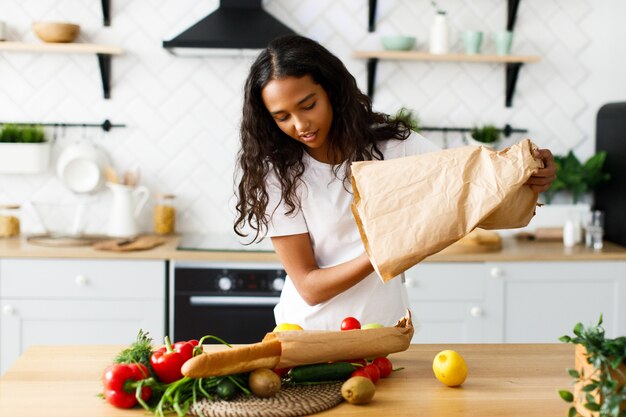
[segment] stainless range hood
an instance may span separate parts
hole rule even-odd
[[[262,0],[221,0],[218,9],[172,39],[168,41],[163,41],[163,47],[173,54],[183,56],[230,55],[242,55],[248,52],[256,54],[259,49],[265,48],[270,41],[279,36],[296,33],[262,9]]]

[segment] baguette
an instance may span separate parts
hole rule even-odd
[[[185,362],[181,369],[182,375],[193,378],[202,378],[216,376],[222,376],[247,372],[260,368],[275,368],[280,359],[281,351],[281,342],[278,340],[264,341],[258,343],[236,347],[208,354],[206,352],[192,358]]]

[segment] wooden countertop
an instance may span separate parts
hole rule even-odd
[[[379,381],[373,402],[364,406],[355,406],[345,403],[317,415],[326,416],[411,416],[420,415],[432,417],[462,416],[499,417],[504,416],[545,417],[566,416],[569,404],[560,399],[557,389],[571,389],[571,379],[565,369],[574,366],[574,347],[566,344],[469,345],[413,345],[406,351],[389,356],[395,367],[405,367],[388,378]],[[137,417],[149,415],[143,409],[121,410],[111,406],[97,396],[101,389],[101,373],[123,347],[118,346],[36,346],[28,349],[0,380],[0,415],[15,417],[81,417],[90,416],[113,417]],[[463,355],[468,365],[469,373],[466,382],[459,388],[444,387],[433,375],[431,367],[435,354],[444,349],[455,349]]]
[[[180,238],[176,236],[166,237],[166,243],[151,250],[128,252],[116,252],[96,250],[89,246],[79,247],[51,247],[29,244],[24,237],[0,239],[0,258],[56,258],[87,259],[143,259],[170,260],[238,262],[278,262],[278,258],[275,253],[251,252],[228,252],[184,251],[175,250]],[[626,260],[626,248],[606,241],[604,247],[601,251],[595,251],[580,245],[570,248],[565,248],[561,242],[548,241],[538,242],[517,240],[513,238],[504,238],[502,249],[496,252],[454,254],[442,252],[427,258],[424,262],[513,262],[536,261],[555,261]]]

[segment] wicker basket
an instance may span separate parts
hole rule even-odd
[[[40,21],[32,23],[32,28],[37,37],[43,41],[49,43],[69,43],[74,41],[80,32],[80,26],[75,24],[62,22],[45,22]]]

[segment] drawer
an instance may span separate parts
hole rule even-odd
[[[488,271],[484,263],[422,263],[411,268],[405,272],[405,284],[410,301],[459,301],[482,300],[484,297]]]
[[[51,259],[1,259],[0,264],[0,297],[5,298],[66,298],[121,299],[165,299],[165,262],[160,260],[85,260]]]

